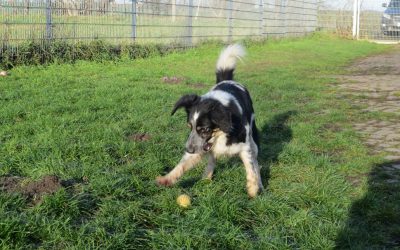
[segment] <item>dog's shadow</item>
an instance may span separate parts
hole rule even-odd
[[[270,176],[270,165],[277,161],[280,154],[283,150],[286,144],[290,142],[292,138],[292,130],[287,126],[287,122],[291,116],[298,114],[296,111],[288,111],[276,115],[269,121],[263,125],[259,134],[260,143],[260,147],[258,159],[261,170],[261,176],[264,188],[267,188]],[[236,157],[227,159],[226,164],[217,164],[216,171],[224,171],[231,168],[227,166],[235,165],[241,162],[239,158]],[[179,186],[183,188],[190,188],[197,182],[202,179],[199,177],[192,177],[180,181]]]
[[[260,147],[259,154],[258,158],[261,169],[261,176],[263,183],[264,188],[267,188],[269,182],[270,176],[270,167],[273,163],[278,161],[278,158],[281,153],[286,145],[291,141],[292,137],[292,129],[286,124],[290,117],[296,115],[298,111],[289,111],[275,115],[273,118],[263,125],[259,135],[260,139]]]

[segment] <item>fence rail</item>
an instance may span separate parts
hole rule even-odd
[[[255,38],[297,36],[315,31],[317,24],[318,0],[222,0],[218,1],[204,0],[0,0],[0,34],[1,46],[18,44],[25,41],[33,41],[45,42],[57,40],[77,41],[81,42],[99,39],[114,43],[124,43],[128,42],[147,43],[178,44],[182,46],[191,46],[203,40],[214,39],[222,40],[227,42],[248,37]]]

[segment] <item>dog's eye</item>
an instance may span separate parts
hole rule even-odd
[[[205,135],[211,132],[211,128],[208,128],[196,127],[197,132],[202,135]]]

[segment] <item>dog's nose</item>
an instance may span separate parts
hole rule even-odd
[[[195,151],[194,147],[186,147],[186,152],[192,154],[195,152]]]

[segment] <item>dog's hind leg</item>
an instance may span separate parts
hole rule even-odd
[[[247,186],[247,191],[249,196],[251,197],[255,197],[259,191],[263,188],[262,185],[259,166],[258,163],[256,155],[254,152],[248,151],[241,151],[240,156],[241,160],[243,161],[246,172]]]
[[[209,153],[208,156],[208,163],[206,168],[203,174],[203,179],[207,179],[211,180],[212,178],[213,173],[215,168],[216,163],[216,159],[214,155],[211,153]]]
[[[159,185],[166,186],[170,186],[176,183],[179,178],[187,171],[194,167],[201,159],[201,154],[192,154],[186,153],[176,167],[166,175],[164,176],[160,176],[156,178],[156,183]]]

